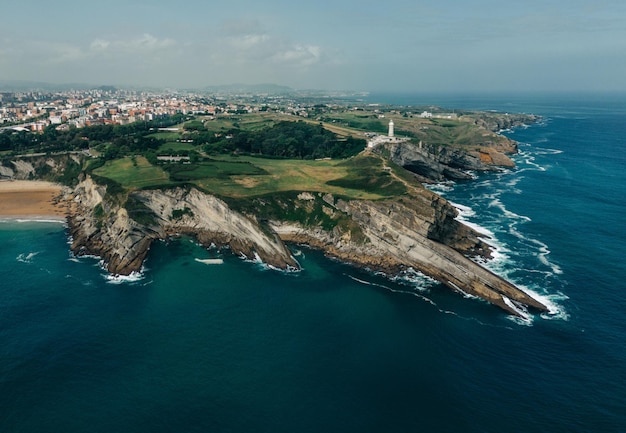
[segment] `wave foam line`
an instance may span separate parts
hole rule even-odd
[[[519,157],[527,167],[521,168],[516,171],[519,173],[530,170],[539,171],[543,172],[547,171],[547,168],[543,166],[536,162],[536,158],[535,154],[529,151],[520,151],[518,155],[518,159]]]
[[[537,239],[527,237],[513,227],[510,226],[509,233],[521,240],[537,247],[538,247],[538,251],[536,255],[539,261],[547,267],[550,268],[553,273],[559,275],[564,274],[560,266],[549,261],[547,257],[551,254],[551,252],[547,244]]]
[[[382,288],[393,293],[405,294],[412,295],[418,298],[427,302],[437,308],[441,312],[452,314],[457,314],[450,311],[441,310],[436,303],[429,298],[421,294],[414,291],[393,289],[391,287],[376,283],[370,282],[360,279],[348,274],[345,274],[351,279],[361,284]]]
[[[520,215],[508,210],[505,205],[501,202],[499,198],[494,198],[488,205],[488,207],[494,207],[498,209],[502,212],[505,217],[512,219],[516,219],[528,222],[533,221],[529,216]]]

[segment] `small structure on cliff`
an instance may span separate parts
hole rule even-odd
[[[395,136],[394,125],[393,119],[388,122],[388,135],[374,134],[366,134],[370,139],[368,140],[367,147],[371,149],[382,143],[399,142],[404,142],[409,140],[409,138],[397,137]]]

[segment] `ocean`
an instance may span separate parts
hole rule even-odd
[[[418,275],[404,275],[392,280],[329,259],[305,247],[291,246],[304,268],[300,273],[280,273],[223,252],[205,250],[187,238],[153,245],[142,276],[129,280],[109,279],[95,258],[74,258],[69,252],[66,229],[59,223],[2,221],[0,229],[0,432],[349,432],[626,432],[626,95],[370,95],[368,101],[532,113],[544,116],[540,123],[503,132],[520,143],[520,153],[514,157],[517,168],[499,173],[479,174],[471,181],[431,187],[459,207],[462,219],[483,232],[497,252],[487,266],[550,304],[550,313],[517,320],[485,302],[462,296]],[[224,263],[208,265],[194,260],[220,256]]]

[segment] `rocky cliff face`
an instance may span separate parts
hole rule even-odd
[[[68,219],[72,241],[71,250],[80,255],[87,254],[101,256],[108,271],[114,274],[125,275],[140,270],[152,242],[156,239],[166,239],[170,236],[183,234],[194,235],[203,245],[229,246],[233,252],[251,259],[259,259],[280,269],[298,269],[299,265],[282,242],[270,234],[265,233],[255,221],[231,210],[223,201],[193,189],[189,190],[179,188],[168,190],[142,191],[131,193],[126,198],[106,196],[106,188],[97,184],[88,176],[73,191],[70,197],[72,204],[72,214]]]
[[[417,144],[410,142],[389,142],[375,150],[379,153],[386,153],[393,162],[418,175],[422,181],[430,182],[447,180],[463,180],[471,179],[470,171],[495,171],[503,167],[515,167],[514,163],[505,153],[517,153],[517,145],[513,141],[508,145],[484,146],[469,150],[456,147],[427,144],[421,141]]]
[[[19,180],[39,179],[41,180],[58,181],[72,164],[76,166],[81,166],[83,154],[77,153],[68,153],[61,155],[47,156],[43,155],[35,156],[10,157],[0,161],[0,178],[5,178]]]
[[[518,307],[529,306],[543,311],[547,308],[519,289],[470,260],[467,256],[489,257],[490,249],[474,231],[455,220],[456,210],[444,199],[424,189],[393,199],[378,201],[336,199],[328,194],[302,192],[283,206],[320,212],[337,224],[308,224],[274,218],[266,226],[258,223],[258,214],[245,215],[232,209],[222,200],[194,189],[181,188],[133,192],[124,197],[106,195],[106,189],[87,177],[70,194],[73,212],[69,220],[73,251],[78,254],[91,254],[101,256],[110,272],[124,275],[140,270],[153,240],[184,234],[195,236],[203,245],[229,246],[233,253],[260,260],[279,269],[298,269],[299,265],[283,242],[303,243],[322,250],[329,255],[353,264],[388,273],[410,268],[416,269],[454,289],[480,297],[516,315],[523,315]]]

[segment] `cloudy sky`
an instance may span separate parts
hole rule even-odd
[[[302,89],[393,91],[543,91],[547,90],[626,91],[626,3],[622,0],[447,0],[439,1],[407,0],[320,0],[316,2],[299,2],[292,0],[184,0],[111,0],[101,1],[69,0],[18,0],[2,6],[0,16],[0,79],[72,83],[157,86],[185,88],[237,83],[274,83]]]

